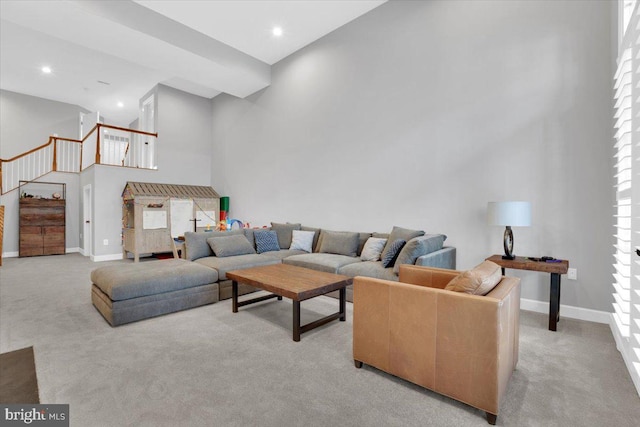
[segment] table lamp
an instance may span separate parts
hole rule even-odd
[[[505,254],[501,258],[511,260],[516,259],[513,253],[513,233],[511,227],[516,226],[531,226],[531,206],[530,202],[520,201],[508,201],[506,202],[488,202],[488,221],[490,225],[502,226],[506,227],[504,234],[504,248]]]

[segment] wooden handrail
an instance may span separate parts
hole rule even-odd
[[[77,143],[82,143],[82,141],[80,140],[67,138],[59,137],[55,136],[57,137],[53,137],[53,139],[63,141]]]
[[[97,126],[103,127],[111,129],[140,134],[152,136],[157,137],[158,135],[157,133],[153,133],[131,129],[114,126],[112,125],[98,124]]]
[[[48,142],[44,144],[26,152],[8,159],[0,159],[0,162],[11,162],[18,159],[26,156],[38,150],[46,147],[50,145],[53,141],[54,137],[50,136]]]

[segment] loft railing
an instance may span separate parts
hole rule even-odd
[[[82,140],[78,140],[54,136],[50,136],[47,143],[9,159],[0,159],[0,194],[4,194],[18,188],[19,181],[32,181],[54,171],[61,172],[78,173],[94,164],[98,164],[149,169],[157,169],[156,160],[156,145],[157,133],[152,133],[103,124],[97,124]]]

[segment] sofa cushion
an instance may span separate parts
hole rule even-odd
[[[355,257],[349,257],[344,255],[324,253],[313,253],[311,254],[304,254],[291,256],[282,260],[283,263],[331,273],[336,273],[343,266],[353,263],[361,263],[360,259]]]
[[[230,236],[211,237],[207,239],[207,242],[217,257],[225,257],[238,255],[255,254],[256,252],[252,245],[244,235],[232,235]]]
[[[460,292],[476,295],[485,295],[491,291],[501,280],[502,276],[501,271],[501,267],[497,264],[490,261],[485,261],[472,269],[463,272],[454,278],[446,285],[445,290]]]
[[[288,257],[294,255],[298,255],[305,254],[308,252],[300,250],[285,249],[281,250],[273,251],[266,252],[261,254],[262,256],[274,258],[280,260],[281,260]]]
[[[315,232],[311,231],[293,230],[292,233],[292,240],[290,250],[301,250],[308,253],[312,253]]]
[[[254,235],[257,253],[259,254],[272,251],[279,251],[280,247],[278,241],[277,232],[270,230],[255,230]]]
[[[386,244],[382,254],[381,258],[384,259],[390,249],[392,243],[399,239],[403,240],[406,242],[416,237],[424,235],[425,231],[407,229],[395,226],[394,226],[388,238],[387,244]]]
[[[366,243],[371,236],[372,238],[372,233],[364,232],[360,232],[359,235],[359,242],[357,251],[356,256],[360,256]]]
[[[362,261],[379,261],[383,250],[386,244],[387,240],[386,238],[380,238],[372,237],[367,240],[361,253],[360,257]]]
[[[415,264],[417,258],[423,255],[442,249],[444,241],[445,241],[447,236],[440,234],[426,234],[426,235],[414,238],[408,241],[399,254],[394,266],[394,271],[397,275],[399,271],[399,265],[404,264]]]
[[[250,254],[246,255],[240,255],[221,258],[212,256],[198,259],[195,262],[204,266],[217,270],[219,278],[219,280],[227,280],[226,272],[229,271],[242,269],[265,265],[277,264],[281,261],[276,258],[263,256],[258,254]]]
[[[193,261],[200,258],[214,255],[207,241],[208,238],[214,237],[244,234],[243,230],[233,230],[231,231],[192,232],[184,232],[185,239],[186,259]]]
[[[285,224],[271,222],[271,229],[277,233],[279,245],[281,249],[286,249],[290,248],[291,243],[292,239],[292,230],[301,230],[301,224],[298,223],[294,224],[289,223]]]
[[[97,287],[113,301],[117,301],[174,291],[214,283],[218,281],[218,273],[214,270],[198,265],[186,260],[175,259],[143,262],[125,265],[121,264],[97,268],[91,272],[91,280]]]
[[[390,249],[387,252],[382,254],[381,259],[382,265],[384,268],[393,267],[396,260],[401,250],[407,242],[402,239],[397,239],[390,245]]]
[[[353,257],[357,255],[360,237],[359,233],[351,232],[343,232],[323,230],[320,243],[319,253],[326,253],[342,255]]]
[[[387,280],[398,281],[398,275],[393,272],[393,269],[385,268],[382,265],[381,261],[364,261],[366,262],[353,263],[342,267],[338,270],[338,274],[346,275],[352,277],[359,276],[363,276]]]

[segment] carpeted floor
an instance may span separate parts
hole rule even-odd
[[[347,304],[348,322],[333,322],[303,335],[300,343],[291,341],[291,302],[285,299],[242,308],[238,314],[231,313],[231,300],[114,328],[110,327],[90,303],[89,271],[99,266],[131,261],[94,263],[76,253],[63,256],[5,259],[0,271],[0,352],[34,346],[41,403],[70,403],[71,426],[412,426],[487,426],[482,412],[371,368],[355,369],[352,359],[352,305]],[[640,416],[640,401],[607,325],[562,319],[557,332],[548,332],[546,315],[521,312],[520,359],[498,418],[498,426],[636,426]],[[321,297],[302,303],[303,322],[334,312],[337,306],[335,299]]]
[[[31,403],[36,404],[40,403],[39,399],[33,347],[26,348],[0,354],[0,403],[5,404],[10,404]]]

